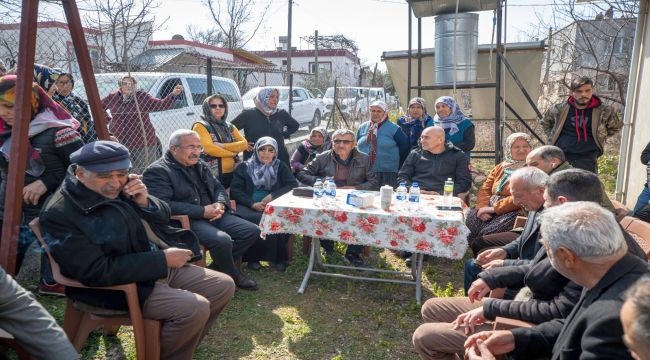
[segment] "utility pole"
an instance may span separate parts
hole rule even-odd
[[[292,45],[291,39],[292,35],[292,0],[288,0],[288,22],[287,45],[287,68],[286,85],[291,87],[291,63],[292,57],[291,53]],[[290,93],[291,95],[291,88]]]
[[[319,72],[318,53],[318,30],[315,30],[315,67],[314,71],[315,75],[315,87],[319,89]]]

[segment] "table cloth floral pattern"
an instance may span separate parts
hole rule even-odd
[[[442,196],[421,195],[420,209],[416,211],[396,211],[394,201],[389,211],[382,210],[379,205],[379,192],[376,193],[374,206],[370,208],[357,208],[345,203],[346,196],[351,190],[339,189],[335,204],[324,208],[315,204],[311,198],[298,197],[288,193],[274,200],[266,206],[260,225],[262,235],[280,233],[300,234],[343,242],[349,244],[367,245],[405,251],[415,252],[454,259],[459,259],[463,257],[467,248],[467,237],[469,230],[464,224],[464,215],[462,211],[439,211],[434,206],[442,204]],[[459,199],[455,199],[457,204],[461,203]]]

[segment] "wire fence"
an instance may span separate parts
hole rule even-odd
[[[225,49],[182,39],[167,41],[146,41],[148,37],[134,37],[128,46],[102,40],[95,29],[85,29],[86,39],[102,109],[106,115],[108,132],[132,151],[135,172],[142,172],[145,167],[164,153],[168,146],[169,136],[177,129],[188,129],[201,118],[203,101],[211,94],[221,93],[228,101],[228,120],[232,121],[240,112],[255,106],[253,100],[260,87],[277,87],[280,91],[279,108],[287,110],[300,124],[302,129],[293,138],[308,134],[308,129],[322,125],[330,131],[343,127],[355,130],[361,122],[367,119],[369,102],[375,99],[388,100],[383,89],[357,87],[353,91],[354,79],[340,81],[324,71],[320,75],[300,70],[287,72],[286,66],[278,65],[247,51]],[[81,80],[81,73],[68,24],[56,21],[38,23],[35,63],[44,66],[35,66],[35,80],[81,123],[80,131],[87,142],[96,139],[86,94],[88,85]],[[20,23],[0,24],[0,58],[11,73],[18,60],[19,49]],[[400,113],[396,110],[391,110],[395,120]],[[391,108],[398,109],[395,100]]]

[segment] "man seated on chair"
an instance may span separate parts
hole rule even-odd
[[[398,173],[397,182],[405,182],[408,187],[414,182],[418,182],[422,194],[442,194],[445,181],[450,177],[454,182],[454,196],[469,191],[472,181],[469,169],[469,159],[462,150],[445,141],[445,130],[439,126],[433,126],[424,129],[420,137],[421,147],[411,150]]]
[[[231,278],[225,274],[189,264],[194,254],[192,250],[169,245],[179,243],[198,250],[197,238],[189,231],[169,227],[170,209],[164,202],[148,194],[147,188],[138,175],[129,174],[131,163],[129,150],[119,143],[108,141],[97,141],[85,145],[70,156],[72,164],[62,185],[47,201],[40,215],[40,222],[45,240],[48,244],[54,258],[59,264],[63,275],[78,280],[84,285],[97,287],[133,283],[137,283],[139,300],[142,308],[143,317],[162,321],[161,338],[161,359],[190,359],[199,342],[233,296],[235,287]],[[122,293],[116,291],[66,287],[66,296],[89,305],[118,310],[127,310],[125,298]]]
[[[619,315],[623,302],[623,292],[648,272],[648,263],[629,253],[621,229],[612,213],[593,202],[569,202],[546,210],[542,216],[542,233],[543,243],[553,268],[566,277],[584,288],[583,293],[570,314],[565,319],[555,319],[532,327],[509,330],[486,331],[470,336],[463,346],[470,349],[477,345],[479,339],[485,345],[478,350],[484,357],[491,353],[497,355],[508,353],[517,359],[547,358],[556,359],[600,358],[605,359],[632,359],[631,355],[623,340],[623,330]]]
[[[557,318],[566,317],[580,297],[582,286],[572,282],[552,267],[544,249],[540,247],[532,260],[527,264],[497,267],[481,272],[468,290],[469,297],[435,298],[429,299],[422,308],[422,316],[426,322],[417,329],[413,337],[414,345],[423,358],[438,358],[433,354],[442,354],[455,347],[455,351],[461,353],[463,340],[475,330],[486,329],[492,326],[485,324],[486,320],[494,320],[497,316],[511,318],[537,324]],[[598,203],[602,198],[602,187],[597,175],[582,169],[572,169],[554,173],[546,182],[544,197],[544,207],[548,208],[568,202],[587,201]],[[508,287],[513,288],[521,284],[527,286],[530,297],[529,301],[515,301],[490,298],[484,299],[491,289]],[[632,238],[623,233],[629,253],[646,261],[645,255]],[[529,168],[528,172],[538,172],[541,170]],[[537,212],[538,222],[543,213]]]
[[[240,270],[235,264],[235,260],[240,258],[256,241],[260,241],[260,229],[254,224],[230,213],[230,201],[225,189],[200,156],[203,149],[198,133],[192,130],[178,129],[170,135],[169,148],[163,156],[147,167],[143,175],[143,180],[152,194],[169,204],[173,215],[188,215],[191,229],[196,234],[200,241],[210,252],[212,262],[208,267],[225,273],[233,278],[237,287],[249,290],[257,290],[257,284],[254,279]]]
[[[48,311],[34,298],[33,294],[25,290],[0,266],[0,327],[12,335],[17,342],[32,356],[39,359],[63,360],[80,359],[79,355],[60,326]],[[2,349],[0,349],[0,359],[5,359]]]
[[[332,149],[321,153],[296,175],[298,180],[304,184],[313,185],[317,178],[333,177],[338,189],[378,190],[379,183],[368,159],[368,155],[359,151],[356,147],[355,133],[350,130],[344,129],[338,129],[332,135]],[[364,262],[360,255],[363,247],[359,245],[348,245],[345,256],[346,260],[355,266],[363,266]],[[333,242],[329,240],[322,240],[321,245],[330,254],[333,250]]]

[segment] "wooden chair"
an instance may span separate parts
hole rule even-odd
[[[493,330],[508,330],[521,327],[528,328],[533,327],[534,324],[527,322],[515,319],[502,317],[497,317],[495,318]]]
[[[15,339],[13,335],[0,327],[0,346],[9,348],[13,349],[16,353],[18,360],[29,360],[34,359]]]
[[[620,222],[621,226],[633,237],[649,258],[650,258],[650,224],[642,220],[629,216],[625,216]]]
[[[48,246],[43,239],[38,217],[28,224],[41,244],[49,259],[54,279],[58,283],[68,287],[112,290],[123,291],[128,305],[128,311],[119,312],[100,308],[74,301],[68,297],[63,328],[75,348],[80,351],[91,331],[99,327],[103,327],[105,335],[114,333],[123,325],[132,325],[135,341],[136,355],[138,360],[151,360],[160,358],[160,333],[161,323],[157,320],[143,318],[138,298],[137,287],[135,283],[120,285],[100,287],[92,287],[86,286],[75,280],[66,277],[61,274],[59,265],[52,256]]]

